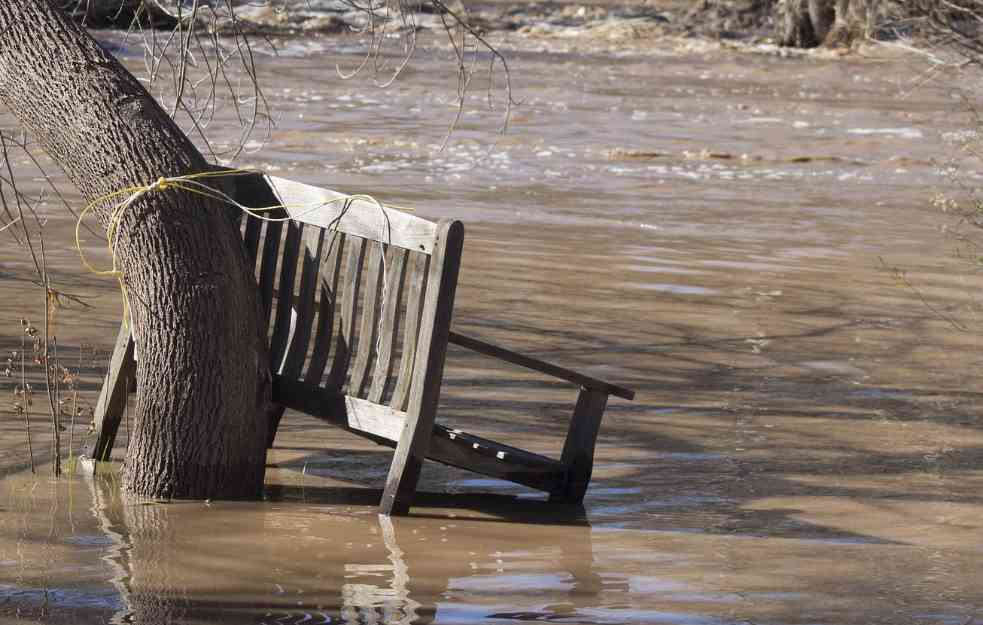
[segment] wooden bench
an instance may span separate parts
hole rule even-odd
[[[285,205],[290,221],[277,223],[246,217],[241,227],[247,252],[255,261],[260,294],[269,318],[271,366],[274,377],[274,399],[279,406],[270,435],[270,446],[284,407],[294,409],[396,448],[379,508],[382,514],[406,514],[426,458],[548,492],[551,502],[581,503],[591,476],[595,441],[609,395],[632,400],[633,391],[457,333],[450,328],[464,235],[462,222],[447,219],[436,223],[364,200],[338,201],[342,194],[283,179],[259,175],[232,177],[226,191],[247,207]],[[580,388],[559,460],[471,435],[435,422],[448,342],[567,381]],[[108,460],[135,374],[132,339],[126,328],[121,328],[95,412],[96,435],[85,452],[94,460]]]

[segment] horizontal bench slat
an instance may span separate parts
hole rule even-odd
[[[553,459],[460,431],[437,425],[426,457],[457,467],[525,485],[540,490],[551,492],[562,485],[565,469],[561,463]],[[399,440],[407,413],[361,399],[339,394],[322,388],[315,389],[302,383],[277,377],[275,381],[275,400],[284,405],[358,434],[395,443]]]
[[[276,376],[274,380],[274,400],[289,408],[303,412],[319,419],[357,433],[367,434],[393,441],[398,441],[406,414],[383,405],[373,403],[363,399],[357,398]]]
[[[362,199],[351,200],[351,205],[345,211],[345,194],[273,176],[265,177],[292,219],[323,228],[334,229],[356,236],[393,245],[399,247],[429,254],[433,253],[437,224],[393,208],[386,208]]]
[[[563,465],[546,457],[516,449],[499,443],[464,433],[437,426],[430,444],[428,458],[493,477],[521,484],[541,491],[552,492],[562,486],[565,474]]]

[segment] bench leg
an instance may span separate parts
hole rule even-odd
[[[439,397],[463,241],[463,227],[460,222],[443,221],[438,228],[437,241],[431,258],[426,297],[421,315],[421,323],[417,346],[416,360],[408,403],[409,408],[391,465],[379,509],[381,515],[402,515],[408,512],[432,438]]]
[[[403,515],[408,514],[433,435],[435,415],[429,411],[408,414],[401,436],[394,453],[379,509],[381,515]]]
[[[134,359],[134,343],[128,328],[121,325],[106,377],[100,393],[94,413],[95,439],[85,447],[85,455],[97,461],[108,461],[125,408],[128,395],[136,374],[136,363]]]
[[[607,401],[608,395],[603,392],[584,388],[580,391],[560,460],[567,468],[567,480],[563,488],[550,494],[549,501],[560,503],[581,504],[590,481],[592,472],[595,443]]]

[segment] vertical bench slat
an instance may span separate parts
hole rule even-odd
[[[325,232],[324,243],[328,248],[326,252],[322,251],[322,267],[318,290],[319,294],[318,319],[313,349],[305,380],[307,384],[319,386],[327,364],[334,330],[337,293],[346,243],[346,235],[338,232]]]
[[[412,378],[424,299],[425,285],[430,256],[419,253],[411,253],[408,262],[406,280],[409,286],[406,309],[406,324],[402,344],[402,350],[399,373],[390,404],[394,410],[405,410]]]
[[[317,279],[325,238],[323,229],[309,227],[304,229],[303,235],[301,276],[299,285],[291,338],[284,358],[281,375],[295,379],[299,377],[306,357],[313,327],[317,289]]]
[[[368,379],[369,368],[374,361],[374,353],[376,349],[378,334],[378,318],[381,307],[380,299],[385,268],[385,251],[382,245],[374,242],[366,242],[368,262],[358,337],[358,345],[351,371],[351,379],[349,387],[349,394],[361,398],[365,395],[364,388]]]
[[[379,350],[370,390],[367,399],[374,403],[381,403],[393,370],[393,349],[400,327],[400,304],[403,298],[406,261],[409,252],[391,245],[387,251],[386,290],[385,299],[382,305],[381,318],[379,329]]]
[[[283,252],[281,256],[280,273],[276,311],[273,333],[270,343],[271,357],[271,367],[275,373],[282,373],[282,365],[285,353],[290,341],[290,333],[295,312],[294,295],[297,265],[298,265],[303,224],[298,222],[288,222]]]
[[[224,192],[232,196],[236,202],[249,207],[267,209],[262,212],[265,217],[280,218],[287,216],[284,210],[267,210],[278,203],[277,197],[262,175],[236,175],[216,179]],[[259,269],[259,251],[264,221],[258,218],[246,215],[243,230],[243,238],[245,247],[250,259],[254,265],[254,271]],[[227,207],[237,224],[243,214],[238,207]]]
[[[464,228],[460,221],[442,221],[439,225],[433,254],[429,262],[428,283],[418,341],[415,367],[410,392],[409,405],[398,444],[390,467],[379,508],[380,514],[405,514],[408,510],[415,492],[423,463],[429,451],[439,399],[463,244]]]
[[[266,222],[266,227],[261,264],[259,283],[260,293],[264,311],[267,316],[266,326],[272,316],[272,303],[276,271],[279,258],[280,241],[282,230],[282,222]]]
[[[361,277],[366,248],[365,240],[359,237],[350,237],[345,276],[343,280],[344,290],[340,307],[339,333],[335,342],[336,348],[327,384],[328,388],[340,390],[345,382],[351,356],[355,347],[352,342],[355,338],[355,315],[357,307],[357,301],[361,285]]]

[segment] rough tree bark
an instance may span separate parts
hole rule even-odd
[[[127,211],[120,225],[118,252],[125,279],[138,358],[136,416],[124,469],[124,488],[128,493],[151,498],[237,498],[258,496],[263,484],[270,378],[264,333],[260,328],[260,304],[238,232],[220,204],[177,190],[151,191]],[[163,177],[209,170],[206,160],[133,76],[51,0],[1,0],[0,5],[0,99],[64,171],[88,201],[129,186],[147,184]],[[101,206],[98,213],[105,225],[110,206]]]

